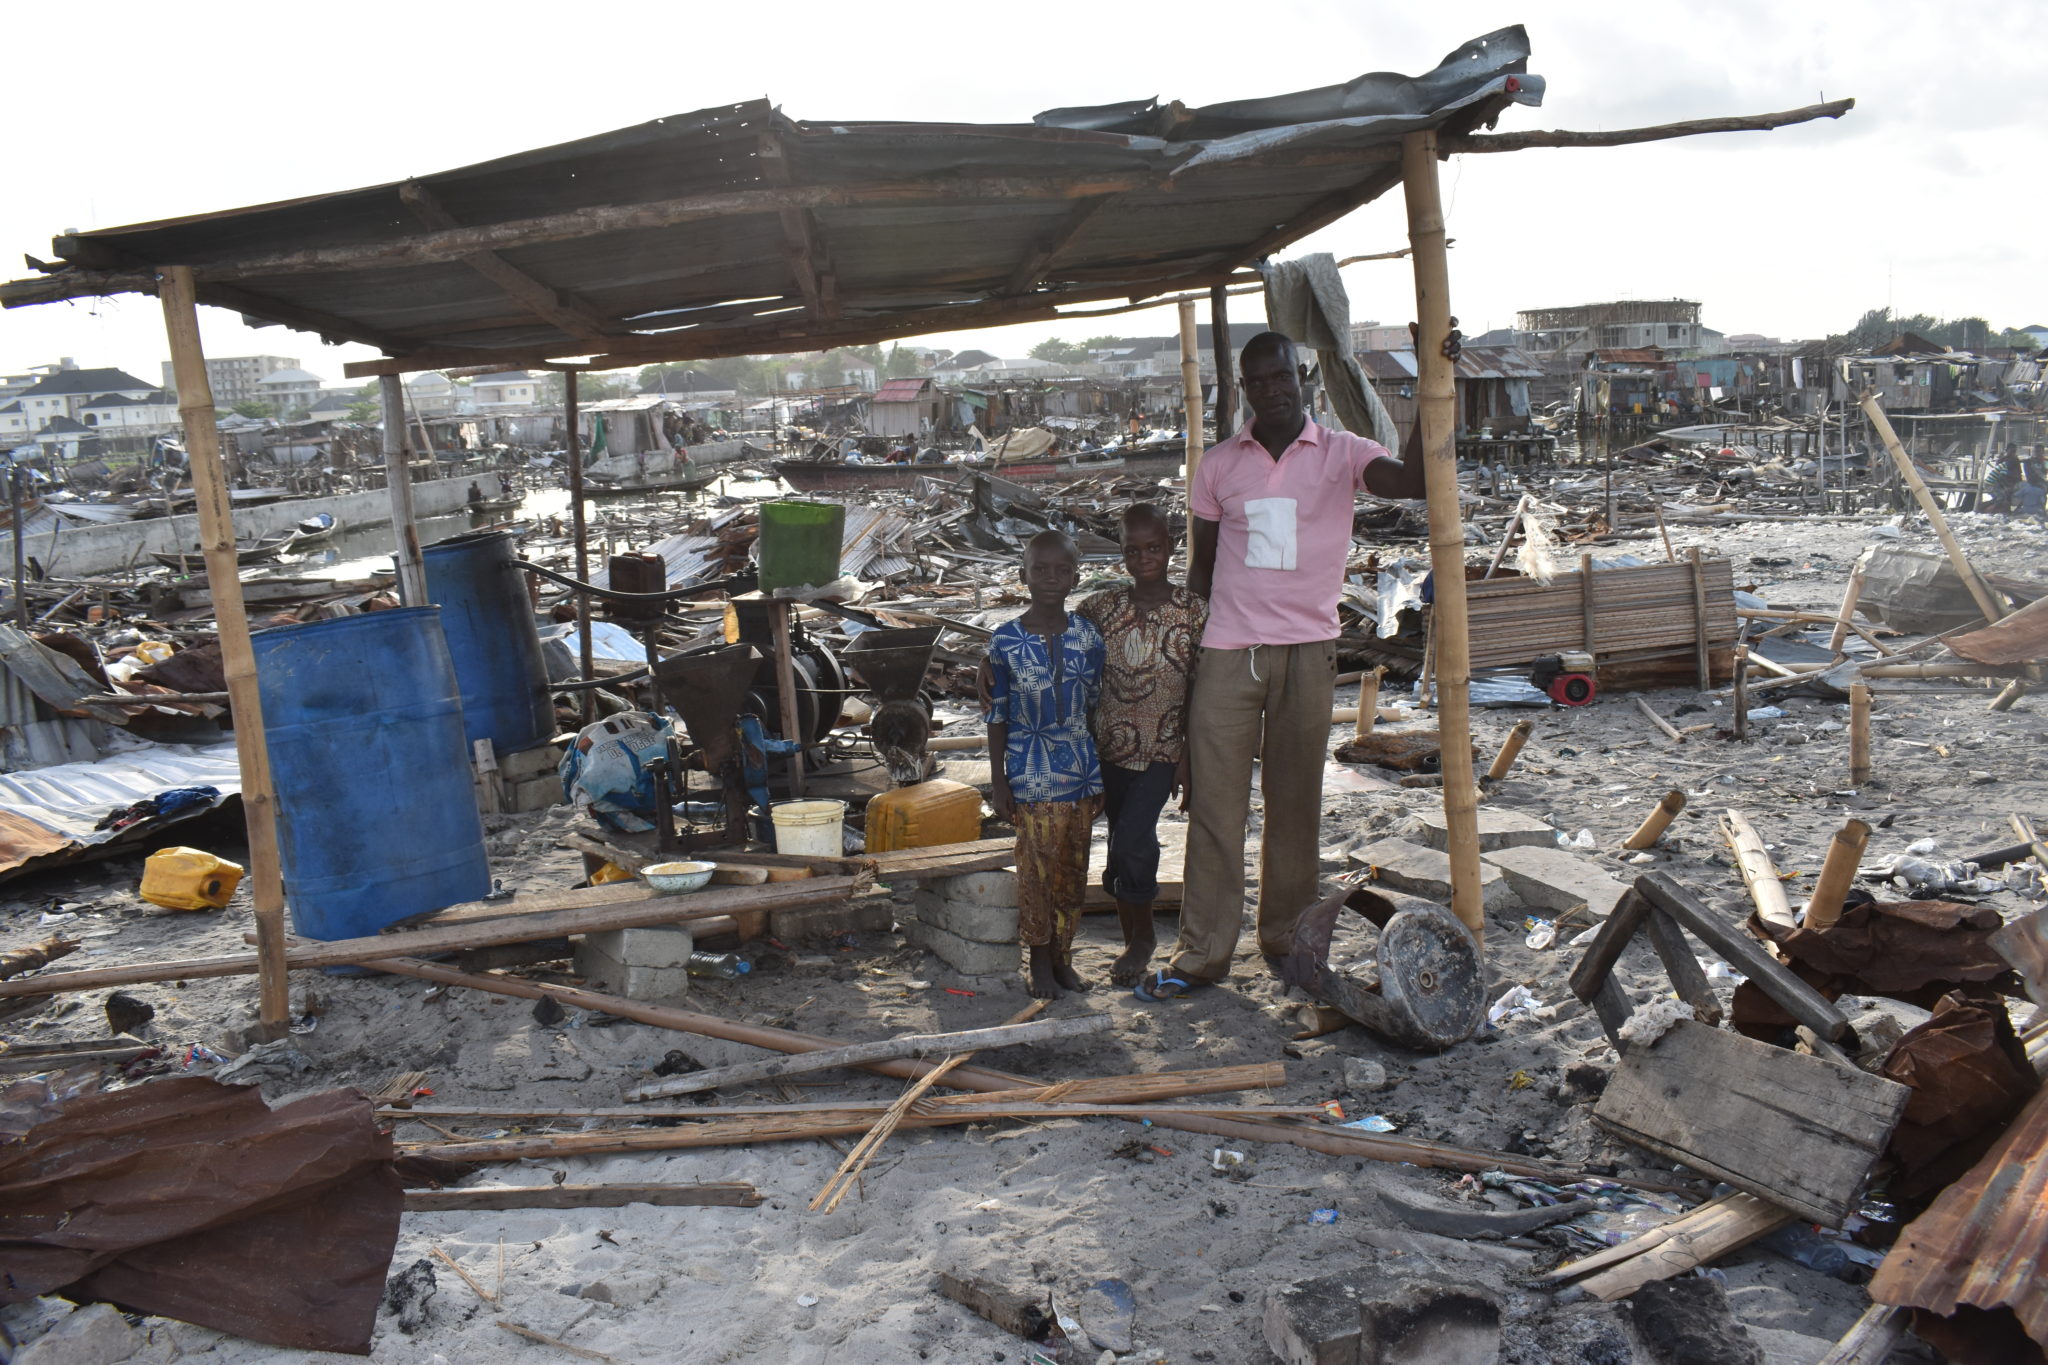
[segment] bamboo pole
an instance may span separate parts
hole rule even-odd
[[[1695,647],[1698,691],[1707,692],[1712,685],[1706,617],[1707,607],[1701,549],[1696,545],[1689,548],[1688,557],[1694,606]]]
[[[1849,770],[1849,782],[1852,787],[1860,787],[1867,784],[1872,777],[1870,730],[1870,690],[1865,683],[1857,682],[1850,685]]]
[[[2006,614],[1996,594],[1979,576],[1957,540],[1940,505],[1926,485],[1898,438],[1875,394],[1867,392],[1860,397],[1860,406],[1889,453],[1901,477],[1911,491],[1942,543],[1952,565],[1987,620],[1994,623]]]
[[[1988,709],[1993,712],[2006,712],[2029,692],[2030,684],[2024,679],[2014,679],[1988,704]]]
[[[1847,635],[1851,627],[1851,619],[1858,604],[1865,581],[1866,565],[1860,557],[1854,564],[1846,585],[1834,628],[1828,646],[1830,654],[1840,654]]]
[[[1642,851],[1654,846],[1672,822],[1685,809],[1686,799],[1683,790],[1672,790],[1666,794],[1622,845],[1625,850]]]
[[[1737,645],[1733,652],[1733,733],[1736,740],[1743,741],[1747,739],[1748,725],[1748,679],[1749,653],[1747,646]]]
[[[1487,779],[1497,781],[1506,777],[1517,759],[1533,730],[1533,721],[1525,719],[1517,722],[1503,742],[1486,774]]]
[[[1809,929],[1825,928],[1837,922],[1843,909],[1845,897],[1856,874],[1870,835],[1870,827],[1863,821],[1851,819],[1833,836],[1819,877],[1806,909],[1805,927]]]
[[[873,1061],[936,1054],[964,1053],[1082,1036],[1108,1031],[1112,1021],[1109,1015],[1097,1013],[1063,1018],[1042,1019],[983,1029],[937,1034],[910,1034],[812,1053],[760,1059],[702,1071],[642,1085],[626,1092],[627,1101],[644,1101],[831,1068],[857,1066]]]
[[[1354,731],[1355,737],[1364,737],[1372,731],[1376,720],[1378,695],[1382,681],[1387,670],[1385,665],[1381,665],[1368,672],[1360,682],[1360,692]]]
[[[377,379],[382,413],[382,444],[389,502],[396,541],[395,558],[401,602],[407,607],[428,605],[421,548],[416,525],[402,379],[388,374]]]
[[[1191,489],[1203,452],[1203,406],[1198,353],[1198,332],[1194,299],[1181,301],[1178,307],[1185,428],[1185,465],[1187,484]]]
[[[1760,916],[1765,923],[1787,929],[1797,928],[1783,884],[1761,837],[1741,813],[1731,808],[1724,812],[1721,821],[1723,833],[1736,856],[1740,872]]]
[[[234,526],[196,310],[196,288],[190,267],[167,267],[159,287],[173,363],[209,585],[212,593],[227,689],[231,695],[250,857],[251,889],[258,944],[259,1026],[268,1040],[285,1036],[290,1019],[285,950],[284,897],[276,820],[277,812],[255,664],[239,576]]]
[[[803,746],[809,736],[799,734],[798,703],[791,635],[790,617],[795,605],[787,600],[773,603],[771,614],[773,661],[778,697],[781,737],[798,745],[788,753],[788,775],[789,793],[792,798],[801,798],[804,792]]]
[[[1416,289],[1418,381],[1416,390],[1421,447],[1407,457],[1423,459],[1435,590],[1432,616],[1442,757],[1441,766],[1454,913],[1483,943],[1484,913],[1481,897],[1476,784],[1472,757],[1469,706],[1470,657],[1463,535],[1455,452],[1456,399],[1453,358],[1446,353],[1451,333],[1446,237],[1437,173],[1437,134],[1432,130],[1403,135],[1402,172]]]
[[[1962,660],[1929,662],[1913,661],[1864,664],[1857,670],[1862,678],[1900,678],[1919,679],[1953,677],[1960,678],[2008,678],[2015,672],[2015,666],[1983,665]]]
[[[575,578],[580,582],[589,582],[588,531],[585,511],[583,468],[579,422],[579,372],[571,369],[564,372],[564,384],[572,532],[574,543]],[[590,600],[587,591],[576,592],[576,615],[579,645],[579,677],[587,682],[593,678],[594,670]],[[585,686],[579,693],[582,724],[587,726],[595,720],[596,691]]]
[[[1636,708],[1673,742],[1683,743],[1685,739],[1684,735],[1656,712],[1639,694],[1631,698]]]
[[[1504,527],[1502,540],[1482,577],[1489,580],[1500,570],[1512,545],[1531,500],[1529,495],[1525,493],[1520,498],[1513,513]]]

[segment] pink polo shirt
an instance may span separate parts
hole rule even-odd
[[[1339,636],[1337,605],[1352,541],[1354,498],[1369,462],[1389,454],[1380,444],[1350,433],[1327,430],[1310,420],[1277,462],[1252,435],[1250,423],[1203,454],[1188,500],[1193,516],[1220,523],[1208,623],[1201,643],[1208,648],[1237,649],[1327,641]]]

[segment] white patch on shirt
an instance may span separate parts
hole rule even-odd
[[[1249,529],[1245,559],[1247,568],[1292,571],[1297,568],[1297,502],[1294,498],[1274,497],[1246,500],[1244,507]]]

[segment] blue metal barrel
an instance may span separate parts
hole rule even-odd
[[[278,818],[283,879],[294,926],[299,934],[322,941],[370,935],[397,921],[489,894],[491,883],[456,683],[437,608],[425,607],[383,611],[257,632],[252,638]]]
[[[552,737],[554,720],[540,641],[523,574],[516,566],[512,535],[505,532],[481,532],[457,536],[429,546],[422,553],[429,599],[441,607],[443,629],[459,685],[467,739],[490,739],[498,755],[529,748]]]

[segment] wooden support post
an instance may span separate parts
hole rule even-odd
[[[1505,778],[1517,759],[1533,730],[1533,721],[1525,719],[1517,722],[1503,742],[1486,774],[1489,780],[1497,781]]]
[[[1823,867],[1806,909],[1805,928],[1812,929],[1827,928],[1839,919],[1846,895],[1856,874],[1870,835],[1870,827],[1861,820],[1851,819],[1832,838]]]
[[[396,544],[395,558],[401,603],[409,608],[429,604],[413,502],[412,463],[406,428],[404,393],[401,379],[393,374],[378,377],[382,416],[382,443],[389,501]]]
[[[1870,731],[1870,691],[1866,684],[1859,682],[1850,685],[1849,770],[1849,782],[1852,787],[1860,787],[1867,784],[1872,777]]]
[[[1841,654],[1850,627],[1850,623],[1859,601],[1865,580],[1865,566],[1860,557],[1854,565],[1846,585],[1836,622],[1828,647],[1830,654]]]
[[[1597,667],[1596,640],[1596,615],[1594,577],[1595,571],[1593,557],[1590,553],[1583,553],[1580,558],[1583,648],[1586,653],[1595,656]]]
[[[1212,287],[1210,295],[1211,308],[1212,352],[1216,369],[1216,386],[1215,429],[1219,441],[1226,439],[1235,431],[1238,406],[1227,303],[1228,291],[1226,286],[1219,284]]]
[[[1525,493],[1520,498],[1515,509],[1503,531],[1502,540],[1482,577],[1489,580],[1499,571],[1514,541],[1530,501],[1530,496]]]
[[[159,285],[196,500],[202,545],[228,691],[231,695],[251,867],[251,888],[258,943],[259,1023],[268,1040],[285,1036],[290,1022],[282,882],[273,788],[255,664],[241,589],[230,498],[220,457],[212,394],[205,364],[196,309],[196,288],[190,267],[167,267]]]
[[[583,466],[579,425],[579,371],[569,370],[564,373],[564,386],[575,577],[580,582],[589,582],[588,530],[585,512]],[[589,593],[579,590],[575,593],[579,648],[579,676],[586,684],[593,679],[594,670]],[[594,691],[585,686],[579,693],[582,723],[587,726],[596,719]]]
[[[798,799],[803,795],[804,783],[802,744],[807,737],[799,734],[797,698],[791,639],[790,614],[794,607],[790,601],[777,601],[771,614],[775,676],[779,702],[781,739],[798,742],[799,747],[790,752],[788,769],[790,796]]]
[[[1697,682],[1698,690],[1704,692],[1712,688],[1706,614],[1707,610],[1701,549],[1697,546],[1689,547],[1688,557],[1695,614],[1694,624]]]
[[[1463,534],[1455,453],[1456,397],[1453,359],[1446,352],[1451,330],[1446,238],[1437,172],[1437,134],[1430,130],[1403,135],[1402,168],[1416,291],[1418,378],[1416,391],[1421,447],[1407,456],[1423,460],[1434,580],[1433,619],[1444,803],[1454,914],[1483,942],[1484,914],[1481,898],[1476,784],[1472,758],[1469,707],[1470,658]]]
[[[1941,541],[1952,565],[1987,620],[1995,623],[2006,614],[1997,594],[1983,581],[1965,555],[1942,510],[1899,440],[1874,393],[1865,393],[1859,402],[1873,429],[1885,446],[1900,474]]]
[[[1761,836],[1741,813],[1731,808],[1724,812],[1721,822],[1724,835],[1737,859],[1739,870],[1761,919],[1767,924],[1786,929],[1797,928],[1782,882]]]
[[[1377,701],[1382,680],[1387,670],[1383,664],[1365,674],[1360,683],[1360,693],[1354,728],[1355,737],[1367,736],[1372,730],[1376,721]]]
[[[1203,405],[1198,356],[1198,333],[1194,299],[1181,300],[1178,308],[1185,425],[1185,466],[1188,485],[1191,489],[1203,450]]]
[[[1737,646],[1734,651],[1733,676],[1733,735],[1739,741],[1746,741],[1748,725],[1748,674],[1749,652],[1746,646]]]
[[[1666,794],[1622,845],[1625,850],[1642,851],[1653,847],[1672,822],[1685,809],[1686,797],[1682,790],[1672,790]]]
[[[17,464],[9,468],[9,487],[12,518],[12,530],[14,613],[18,627],[26,631],[29,624],[29,614],[26,593],[26,559],[27,533],[25,521],[25,495],[26,471]]]

